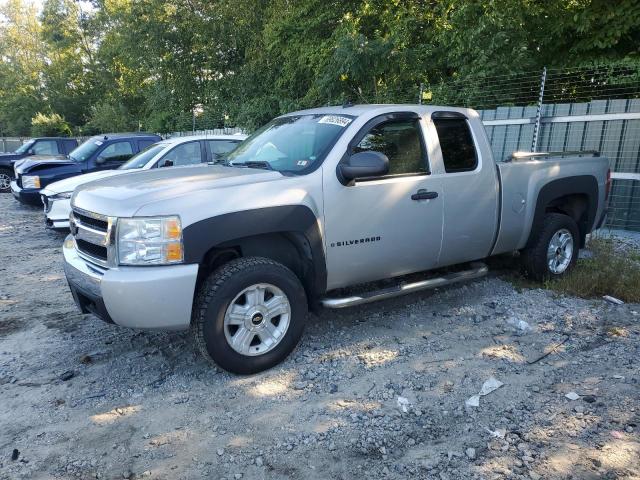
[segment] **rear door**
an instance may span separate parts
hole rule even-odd
[[[367,123],[351,142],[345,156],[368,150],[382,152],[389,158],[389,171],[387,175],[359,180],[347,185],[341,184],[334,168],[323,171],[324,197],[325,245],[327,253],[328,289],[391,277],[429,269],[437,264],[441,248],[442,228],[442,189],[439,178],[432,177],[423,132],[423,123],[416,113],[401,112],[379,116]]]
[[[432,113],[429,126],[432,130],[432,138],[439,140],[434,143],[434,157],[438,165],[437,177],[440,179],[445,199],[443,203],[443,243],[439,266],[445,266],[484,258],[488,255],[496,236],[497,228],[499,188],[495,165],[488,149],[488,143],[473,133],[477,131],[484,132],[483,127],[479,120],[474,119],[474,129],[471,128],[470,121],[465,115],[457,112],[446,111]],[[486,145],[484,149],[479,145]]]

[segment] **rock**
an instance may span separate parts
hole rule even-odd
[[[334,442],[331,442],[328,446],[328,450],[330,451],[334,451],[336,450],[336,446]]]
[[[262,457],[257,457],[255,460],[255,462],[256,466],[261,467],[262,467],[264,463]]]
[[[71,379],[75,376],[75,373],[71,370],[67,370],[69,371],[66,371],[59,376],[59,379],[63,381],[67,381]]]
[[[592,395],[586,395],[582,397],[582,400],[588,403],[593,403],[596,401],[596,397]]]
[[[236,480],[240,480],[243,476],[243,474],[241,473],[238,473],[234,474],[234,479]]]
[[[577,393],[572,391],[568,393],[564,396],[568,399],[573,401],[578,399],[581,397]]]
[[[531,470],[531,471],[528,472],[529,478],[532,480],[539,480],[542,478],[541,475]]]
[[[331,393],[332,394],[337,392],[338,390],[338,386],[335,384],[331,384],[330,386],[329,393]]]
[[[470,447],[465,450],[466,457],[473,461],[476,457],[476,451],[475,449]]]
[[[220,448],[218,449],[217,450],[217,454],[218,456],[222,456],[224,453],[224,449]]]
[[[296,390],[303,390],[308,386],[308,382],[306,381],[298,381],[293,384],[293,388]]]
[[[11,460],[14,461],[18,460],[18,459],[20,455],[20,451],[17,449],[13,449],[11,457]]]
[[[584,413],[585,409],[582,405],[578,405],[574,407],[574,411],[577,413],[582,414]]]
[[[93,360],[91,356],[87,354],[80,356],[80,362],[84,364],[88,364],[92,363]]]

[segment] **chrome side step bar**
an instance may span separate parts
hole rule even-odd
[[[432,289],[449,285],[456,283],[480,278],[486,275],[488,271],[488,267],[482,263],[473,263],[470,269],[452,273],[416,282],[408,283],[401,283],[395,286],[348,297],[336,298],[325,298],[321,300],[321,304],[326,308],[336,309],[355,306],[395,297],[423,290]]]

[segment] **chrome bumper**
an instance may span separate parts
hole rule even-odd
[[[198,268],[196,264],[167,266],[101,268],[89,262],[79,256],[75,248],[73,237],[68,235],[63,247],[65,273],[75,302],[83,313],[92,313],[108,322],[131,328],[169,330],[185,329],[189,327]]]

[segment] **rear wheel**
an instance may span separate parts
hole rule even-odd
[[[279,363],[295,348],[303,332],[307,313],[307,304],[304,289],[297,277],[285,266],[265,258],[250,257],[232,260],[211,274],[201,287],[194,306],[191,327],[195,342],[201,353],[227,371],[242,374],[254,373],[270,368]]]
[[[10,187],[10,183],[13,178],[11,170],[4,168],[0,168],[0,193],[7,193],[11,191]]]
[[[577,260],[579,247],[579,232],[575,221],[567,215],[555,213],[551,213],[544,217],[543,224],[531,246],[523,252],[523,261],[525,270],[528,276],[540,281],[557,278],[565,274],[572,269]]]

